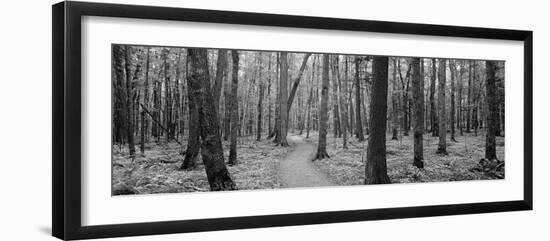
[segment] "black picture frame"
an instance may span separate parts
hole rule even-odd
[[[285,15],[160,7],[80,2],[61,2],[52,6],[53,39],[52,44],[53,79],[52,160],[53,184],[52,207],[52,232],[55,237],[66,240],[177,233],[252,228],[376,220],[510,211],[532,210],[533,199],[532,186],[532,78],[533,56],[532,31],[528,31],[482,28],[420,24]],[[95,16],[218,23],[337,30],[364,31],[369,32],[440,36],[523,41],[524,45],[524,189],[523,199],[497,202],[471,203],[397,208],[393,208],[273,215],[153,222],[141,222],[136,219],[136,223],[92,226],[81,226],[81,142],[82,138],[81,127],[81,20],[82,16]]]

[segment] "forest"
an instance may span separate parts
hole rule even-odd
[[[111,122],[112,130],[112,195],[190,192],[332,186],[504,179],[504,137],[505,133],[504,76],[505,61],[419,57],[391,56],[195,48],[112,44]]]

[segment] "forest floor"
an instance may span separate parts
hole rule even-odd
[[[270,140],[257,141],[251,136],[239,138],[237,147],[238,159],[237,165],[227,167],[239,190],[264,189],[272,189],[290,187],[304,187],[338,185],[362,185],[364,181],[364,172],[366,155],[367,135],[364,142],[358,142],[355,137],[348,137],[348,149],[342,149],[342,138],[334,138],[332,132],[327,135],[327,151],[331,158],[311,162],[316,152],[318,135],[314,132],[310,133],[310,138],[305,138],[305,131],[301,136],[289,132],[288,139],[290,147],[284,148],[277,146]],[[448,156],[435,154],[439,137],[432,137],[430,133],[424,134],[424,169],[418,169],[412,166],[413,148],[413,136],[400,136],[400,140],[391,140],[391,136],[387,135],[387,157],[388,175],[393,183],[441,182],[452,181],[498,179],[490,173],[473,170],[484,156],[485,144],[484,133],[480,132],[477,137],[472,133],[456,136],[457,142],[447,141]],[[121,147],[117,145],[113,147],[112,176],[113,191],[119,189],[129,189],[138,194],[209,191],[204,165],[199,154],[196,168],[190,171],[183,171],[179,169],[184,157],[180,153],[181,146],[174,142],[166,143],[162,141],[147,143],[144,156],[138,152],[133,161],[130,157],[126,146]],[[497,137],[497,155],[499,160],[504,162],[504,137]],[[223,142],[226,162],[229,150],[229,142]]]
[[[127,147],[120,148],[117,144],[113,150],[113,168],[112,179],[113,189],[121,188],[130,188],[139,194],[162,193],[171,193],[205,191],[209,191],[209,187],[204,166],[200,154],[197,163],[197,167],[190,171],[184,171],[179,169],[185,156],[179,154],[181,146],[174,142],[167,143],[159,142],[160,143],[151,142],[146,145],[145,155],[139,154],[139,148],[134,161],[129,157]],[[279,170],[279,163],[293,147],[283,148],[277,146],[270,140],[257,141],[252,137],[239,137],[237,148],[238,154],[237,165],[227,167],[239,190],[281,188]],[[229,155],[229,141],[223,141],[225,161]]]
[[[411,130],[410,136],[400,136],[398,140],[391,140],[390,134],[386,138],[388,176],[392,183],[444,182],[451,181],[476,180],[500,179],[490,173],[471,170],[477,167],[480,160],[484,157],[485,147],[485,133],[481,132],[476,136],[472,133],[466,133],[462,136],[457,134],[455,138],[457,142],[447,141],[447,149],[448,155],[435,154],[439,139],[428,133],[424,135],[424,169],[419,169],[413,166],[413,139]],[[362,185],[364,181],[364,175],[366,155],[367,135],[365,135],[365,141],[359,142],[354,136],[348,137],[347,149],[343,149],[342,138],[335,138],[330,132],[327,136],[327,151],[330,157],[329,159],[317,160],[313,163],[324,172],[338,185]],[[504,161],[504,137],[497,137],[497,156],[500,161]],[[318,133],[310,133],[310,138],[306,141],[317,144]]]

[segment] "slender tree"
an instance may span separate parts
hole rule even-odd
[[[130,156],[135,156],[134,131],[134,125],[133,121],[134,115],[134,110],[132,98],[133,97],[132,70],[132,62],[133,48],[130,46],[125,46],[124,56],[125,58],[125,71],[126,77],[125,81],[126,85],[125,97],[126,97],[125,103],[126,103],[125,107],[126,117],[126,126],[127,124],[126,133],[128,142],[129,152]],[[138,71],[136,68],[136,72]]]
[[[418,58],[412,58],[412,91],[414,106],[414,111],[413,115],[414,123],[414,154],[413,165],[419,168],[424,168],[423,155],[423,143],[424,121],[424,93],[423,89],[424,83],[423,78],[421,74],[421,60]]]
[[[347,113],[347,109],[344,102],[345,94],[343,93],[342,86],[342,81],[340,76],[339,65],[339,56],[335,55],[333,59],[333,75],[336,80],[337,78],[338,88],[338,92],[337,99],[339,106],[341,116],[341,123],[343,139],[343,148],[347,150],[347,127],[349,123]]]
[[[302,63],[300,69],[296,78],[294,79],[292,87],[290,94],[288,98],[287,107],[287,112],[290,112],[297,90],[303,75],[305,69],[307,65],[307,62],[309,58],[311,55],[311,53],[306,53],[302,61]]]
[[[360,63],[357,57],[355,63],[356,68],[355,79],[355,128],[355,132],[356,138],[360,141],[364,141],[363,128],[361,118],[361,82],[359,78],[359,67]]]
[[[219,127],[217,113],[214,104],[210,84],[210,79],[208,67],[207,49],[200,49],[190,48],[187,55],[190,63],[188,74],[189,94],[193,103],[198,107],[199,119],[200,125],[195,127],[200,130],[200,135],[202,140],[201,151],[202,158],[204,163],[208,180],[212,191],[229,190],[236,190],[236,185],[232,180],[224,162],[222,143],[219,134]]]
[[[227,71],[226,72],[227,60],[227,50],[223,50],[219,49],[218,52],[218,57],[216,67],[216,74],[214,84],[212,88],[213,90],[213,95],[214,105],[217,111],[218,110],[219,110],[222,88],[223,80]]]
[[[329,57],[327,54],[323,54],[323,60],[322,79],[321,102],[320,110],[319,115],[320,115],[319,126],[319,134],[318,147],[316,155],[313,160],[319,159],[330,158],[326,150],[326,142],[328,115],[328,106],[329,72]]]
[[[228,164],[231,165],[237,165],[237,136],[239,125],[238,112],[239,114],[238,99],[238,89],[239,67],[239,53],[235,50],[231,50],[232,60],[232,80],[230,100],[229,99],[230,105],[230,114],[231,118],[230,123],[230,150]]]
[[[146,62],[145,72],[144,89],[144,101],[145,105],[148,105],[149,99],[149,77],[150,55],[150,47],[147,47]],[[142,107],[142,110],[140,114],[141,116],[141,138],[140,151],[143,155],[145,148],[145,144],[146,140],[148,123],[146,117],[145,112]]]
[[[307,114],[307,123],[306,138],[310,138],[309,137],[311,126],[311,109],[312,105],[314,92],[313,93],[314,85],[315,74],[316,62],[317,58],[314,58],[313,61],[311,71],[310,91],[308,99]]]
[[[497,159],[496,152],[496,137],[498,125],[498,101],[496,81],[497,62],[493,61],[486,61],[486,84],[487,104],[487,108],[489,112],[487,116],[487,127],[485,149],[485,158],[491,160]]]
[[[439,59],[438,74],[439,74],[438,79],[438,95],[439,125],[439,141],[438,148],[436,153],[439,154],[447,155],[446,144],[446,113],[445,98],[446,76],[446,59]]]
[[[436,108],[435,98],[436,76],[437,76],[436,67],[436,59],[432,59],[432,64],[431,69],[432,67],[432,72],[430,82],[430,108],[431,126],[432,136],[439,136],[439,132],[438,119]]]
[[[456,118],[455,109],[455,82],[456,70],[455,61],[453,61],[449,60],[449,67],[451,74],[450,73],[451,81],[451,100],[450,119],[449,119],[451,131],[450,133],[451,135],[450,140],[454,142],[457,142],[455,138],[455,116]]]
[[[288,87],[287,83],[288,75],[288,61],[286,52],[280,52],[280,59],[281,62],[280,67],[280,84],[279,82],[280,88],[280,120],[281,118],[280,127],[280,139],[279,144],[284,147],[289,146],[287,139],[288,116],[289,112],[287,110],[287,105]]]
[[[375,56],[373,62],[373,76],[371,96],[370,117],[369,134],[367,149],[367,160],[365,170],[365,184],[384,184],[391,183],[389,176],[387,175],[386,152],[386,125],[387,103],[388,79],[388,57]]]
[[[265,88],[264,83],[262,79],[262,54],[260,51],[259,56],[259,76],[258,81],[260,82],[259,85],[258,108],[257,106],[257,133],[256,140],[259,141],[261,140],[262,126],[263,101]]]

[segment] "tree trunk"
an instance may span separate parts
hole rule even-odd
[[[430,80],[430,111],[432,136],[439,136],[439,126],[437,123],[437,113],[435,99],[435,81],[437,74],[435,59],[432,59],[432,74]]]
[[[445,98],[446,76],[446,59],[439,59],[438,80],[438,98],[439,120],[439,129],[438,127],[439,135],[439,141],[438,148],[436,153],[439,154],[447,155],[446,146],[446,115]]]
[[[460,62],[460,70],[458,80],[458,110],[457,123],[460,135],[463,136],[463,107],[462,103],[463,95],[463,80],[464,66],[465,66],[463,61]]]
[[[338,89],[337,78],[336,80],[334,75],[333,73],[333,78],[331,78],[332,88],[332,97],[330,101],[331,101],[332,107],[334,135],[335,138],[341,137],[341,128],[340,113],[338,101]]]
[[[239,125],[239,120],[238,93],[239,59],[239,53],[235,50],[231,50],[232,60],[232,66],[233,64],[232,74],[231,97],[229,101],[230,103],[230,114],[231,118],[230,123],[231,128],[230,133],[230,150],[228,164],[231,165],[237,165],[237,136]]]
[[[371,106],[369,111],[370,119],[368,144],[367,149],[367,161],[365,169],[365,184],[386,184],[391,182],[387,174],[386,153],[386,125],[387,103],[388,79],[388,57],[375,56],[373,62],[373,77],[371,95]]]
[[[315,160],[319,159],[330,158],[326,150],[326,142],[328,115],[328,102],[329,80],[329,58],[327,54],[323,54],[323,60],[322,79],[321,102],[321,108],[319,113],[320,117],[319,126],[319,134],[318,147],[316,155],[314,159]]]
[[[134,156],[135,152],[134,135],[134,127],[133,122],[134,114],[134,110],[132,98],[133,94],[131,69],[132,65],[132,47],[128,46],[125,46],[124,54],[125,58],[126,88],[125,94],[126,100],[125,99],[126,120],[125,118],[127,128],[126,129],[126,133],[128,142],[129,152],[130,156]]]
[[[449,118],[451,131],[450,133],[451,135],[450,140],[454,142],[457,142],[455,138],[455,115],[456,117],[455,110],[455,81],[456,69],[455,62],[453,61],[449,61],[449,66],[451,74],[451,101],[450,120]]]
[[[391,98],[392,106],[392,140],[398,140],[399,117],[399,107],[398,98],[399,98],[398,91],[398,87],[397,89],[398,84],[397,77],[398,79],[397,70],[397,59],[395,56],[393,59],[393,79],[392,77],[393,82],[392,85],[393,89]]]
[[[355,132],[356,138],[360,141],[364,141],[363,128],[361,118],[361,82],[359,76],[359,60],[357,57],[355,60],[356,71],[355,82],[355,113]]]
[[[466,122],[466,132],[469,133],[470,133],[471,125],[471,120],[472,112],[471,108],[472,102],[472,85],[473,65],[473,61],[470,60],[469,63],[469,72],[468,79],[467,102]]]
[[[190,65],[188,73],[189,87],[189,94],[192,100],[198,108],[199,118],[200,125],[195,127],[199,130],[202,141],[201,151],[203,162],[205,166],[207,177],[212,191],[229,190],[235,190],[236,188],[225,165],[221,140],[219,133],[219,128],[217,112],[214,105],[210,87],[207,54],[207,49],[188,49],[188,54]]]
[[[267,77],[268,81],[267,93],[268,105],[268,126],[267,130],[268,134],[272,129],[272,120],[271,122],[272,116],[272,109],[271,90],[271,68],[272,54],[269,54],[268,71]]]
[[[279,86],[281,94],[280,97],[280,137],[279,144],[284,147],[289,146],[287,139],[288,115],[289,113],[287,109],[288,99],[288,87],[287,83],[288,75],[288,65],[287,52],[281,52],[280,57],[281,64],[280,65],[280,74],[281,74]]]
[[[199,128],[200,124],[199,119],[199,108],[193,98],[190,93],[192,89],[187,89],[189,90],[188,97],[188,133],[188,137],[187,150],[185,151],[185,155],[184,160],[180,169],[185,170],[192,170],[196,165],[197,160],[201,145],[200,142],[200,132]],[[189,81],[188,83],[189,87],[190,85]]]
[[[308,59],[311,55],[311,53],[306,53],[302,62],[298,75],[294,80],[292,88],[290,94],[288,98],[287,107],[287,112],[290,112],[291,107],[293,103],[294,98],[301,80],[301,78],[303,75],[303,73],[307,64]]]
[[[423,155],[423,144],[424,122],[424,93],[423,89],[424,85],[423,76],[421,76],[421,69],[420,64],[421,60],[418,58],[412,58],[412,91],[414,106],[414,111],[413,115],[414,121],[414,153],[413,166],[420,168],[424,168]]]
[[[231,130],[231,112],[232,114],[231,101],[232,100],[231,93],[232,79],[230,78],[226,78],[226,81],[224,85],[224,99],[225,105],[224,109],[223,134],[224,141],[228,141],[230,137],[231,133],[230,128]],[[227,69],[227,72],[229,72],[229,69]]]
[[[311,73],[311,81],[310,91],[308,99],[307,114],[307,123],[306,138],[310,138],[309,137],[311,126],[311,108],[313,100],[313,93],[314,95],[313,89],[313,85],[315,77],[316,59],[315,57],[312,64]]]
[[[257,133],[256,140],[259,141],[261,140],[262,126],[262,120],[263,104],[264,86],[264,84],[260,82],[259,91],[258,105],[257,112]]]
[[[343,139],[343,148],[347,150],[347,126],[348,124],[347,109],[344,102],[345,94],[343,93],[342,86],[339,69],[339,56],[335,55],[333,60],[333,74],[335,79],[337,79],[338,87],[338,92],[337,99],[339,106],[341,117],[341,123]]]
[[[499,122],[498,118],[499,113],[498,108],[498,101],[496,81],[496,77],[497,63],[493,61],[486,61],[486,81],[487,107],[488,111],[487,120],[487,130],[486,135],[485,154],[485,158],[489,160],[493,160],[497,159],[496,152],[496,136],[498,128]]]
[[[149,98],[149,77],[150,55],[150,47],[147,48],[146,61],[145,71],[144,92],[144,103],[147,107],[148,106]],[[144,110],[142,110],[141,113],[141,141],[140,150],[142,154],[144,154],[147,131],[148,123],[145,114]]]
[[[226,72],[227,60],[227,50],[223,50],[219,49],[218,52],[218,57],[216,67],[216,73],[215,80],[212,90],[213,88],[213,101],[215,109],[220,113],[219,110],[222,87],[223,80],[227,71]]]

